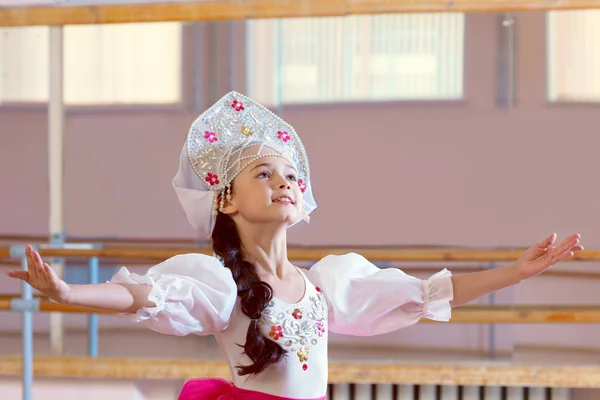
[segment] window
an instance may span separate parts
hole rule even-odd
[[[181,66],[182,62],[181,23],[157,23],[102,25],[74,25],[64,27],[64,95],[66,105],[151,104],[171,104],[179,102],[181,97]],[[0,102],[47,102],[49,98],[49,27],[26,27],[0,29]]]
[[[309,103],[351,101],[392,100],[433,100],[460,99],[463,95],[464,29],[464,15],[460,13],[433,13],[429,14],[391,14],[339,17],[254,20],[247,22],[247,78],[249,95],[268,105],[277,105],[280,100],[284,103]]]
[[[547,36],[548,46],[547,73],[548,97],[550,101],[600,101],[600,40],[600,10],[578,10],[572,11],[548,12],[547,17]]]

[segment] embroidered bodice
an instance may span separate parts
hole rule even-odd
[[[286,349],[292,358],[298,361],[298,365],[304,370],[308,369],[307,361],[312,348],[317,346],[319,342],[327,341],[326,329],[328,312],[326,301],[319,287],[314,287],[302,272],[305,282],[306,292],[302,300],[295,304],[290,304],[274,298],[263,313],[260,321],[263,333]]]

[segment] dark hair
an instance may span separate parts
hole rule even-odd
[[[269,366],[278,362],[286,355],[285,350],[277,343],[263,336],[259,329],[259,320],[264,310],[273,297],[271,286],[265,282],[261,281],[253,265],[243,259],[243,254],[241,240],[234,221],[227,215],[219,212],[216,218],[216,222],[212,235],[212,244],[215,254],[222,259],[226,268],[230,269],[237,286],[238,295],[241,299],[242,312],[251,319],[247,332],[245,344],[239,346],[244,348],[244,353],[252,360],[253,364],[245,366],[237,366],[238,375],[257,375]]]

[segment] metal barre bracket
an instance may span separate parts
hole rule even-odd
[[[51,243],[56,244],[63,244],[66,242],[66,238],[67,236],[65,232],[61,232],[59,233],[54,233],[52,234],[50,239]]]
[[[21,312],[25,311],[34,312],[38,312],[40,308],[40,298],[35,298],[30,300],[26,300],[18,298],[12,298],[11,301],[11,311],[17,311]]]
[[[26,256],[26,246],[24,245],[11,245],[9,249],[9,256],[12,258],[22,258]]]

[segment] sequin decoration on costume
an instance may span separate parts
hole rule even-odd
[[[312,347],[316,345],[325,333],[328,314],[327,304],[323,294],[317,290],[314,295],[309,295],[308,300],[305,304],[301,303],[288,309],[283,311],[272,300],[262,314],[261,323],[271,327],[269,334],[274,340],[278,340],[287,351],[295,353],[301,363],[308,361],[309,354]],[[309,367],[304,363],[301,367],[305,370]]]
[[[315,330],[316,334],[320,337],[325,333],[325,327],[323,322],[319,321],[320,322],[317,322],[315,326]]]
[[[298,181],[298,185],[302,193],[303,192],[304,194],[305,190],[306,192],[307,186],[302,179],[299,179]]]
[[[217,175],[212,173],[208,173],[205,179],[208,183],[212,186],[216,184],[219,184],[220,182]]]
[[[291,138],[287,131],[278,131],[277,134],[278,134],[278,138],[282,140],[284,143],[290,140]]]
[[[271,327],[270,335],[274,340],[278,340],[279,338],[283,336],[282,327],[280,326],[275,326],[275,325]]]
[[[296,319],[302,319],[302,310],[301,310],[297,308],[293,310],[292,316]]]
[[[232,106],[237,112],[245,110],[243,103],[238,101],[239,100],[234,100],[232,104]]]
[[[214,133],[214,132],[209,131],[205,131],[204,137],[211,143],[213,143],[217,141],[218,140]]]
[[[297,353],[297,357],[298,356],[300,362],[304,362],[308,360],[308,354],[309,354],[308,350],[304,347],[300,347],[300,348]]]
[[[241,129],[241,133],[244,135],[249,137],[249,136],[253,135],[253,131],[249,128],[245,126],[242,126]]]

